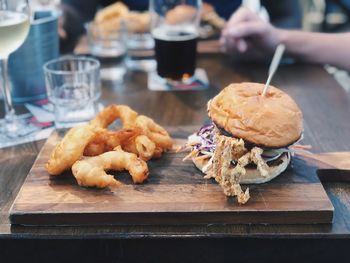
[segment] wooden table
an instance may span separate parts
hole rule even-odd
[[[5,262],[35,259],[39,262],[48,259],[52,262],[58,262],[68,258],[80,262],[97,262],[102,256],[123,262],[135,261],[152,262],[155,256],[159,261],[174,262],[187,262],[200,261],[205,262],[234,261],[236,257],[249,262],[254,259],[285,262],[300,260],[310,262],[325,262],[341,259],[347,255],[350,241],[350,185],[346,183],[325,183],[324,186],[335,208],[334,223],[327,225],[227,225],[183,226],[180,221],[178,226],[129,226],[71,227],[33,227],[13,226],[9,224],[9,209],[25,178],[44,142],[41,141],[0,150],[0,261]],[[127,104],[139,112],[152,117],[162,125],[200,125],[207,119],[206,102],[230,82],[251,81],[264,82],[267,74],[267,66],[250,64],[234,64],[225,55],[200,55],[198,65],[206,69],[212,86],[207,91],[170,93],[149,91],[146,85],[147,75],[143,73],[128,74],[124,86],[109,82],[103,82],[103,93],[102,100],[103,104],[120,103]],[[350,97],[321,66],[296,64],[282,66],[272,83],[288,92],[298,103],[304,112],[305,124],[304,143],[313,145],[313,152],[350,151]]]

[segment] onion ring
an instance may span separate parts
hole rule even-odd
[[[50,158],[45,166],[49,174],[54,175],[58,175],[65,171],[70,169],[75,162],[82,156],[85,148],[88,144],[90,140],[94,137],[95,133],[95,128],[89,125],[80,125],[73,128],[69,130],[60,143],[57,144],[51,154]]]
[[[159,147],[164,151],[168,150],[172,148],[173,142],[167,131],[162,127],[156,123],[150,118],[147,117],[143,115],[141,115],[136,118],[135,125],[138,128],[142,130],[144,135],[145,135]]]
[[[142,183],[148,178],[149,172],[147,163],[139,158],[134,154],[123,151],[119,145],[113,150],[94,157],[87,157],[74,163],[72,170],[74,176],[77,180],[78,184],[82,186],[103,188],[109,186],[117,186],[122,184],[104,171],[108,170],[127,170],[130,174],[134,183]]]

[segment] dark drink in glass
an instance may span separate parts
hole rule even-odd
[[[155,56],[157,64],[157,72],[160,77],[171,83],[171,81],[188,83],[191,78],[195,73],[196,65],[196,57],[198,34],[198,30],[202,7],[202,0],[150,0],[151,26],[151,34],[155,41]]]
[[[157,71],[158,75],[164,78],[175,80],[181,80],[186,79],[194,75],[196,64],[196,51],[198,35],[190,30],[180,29],[182,30],[172,30],[168,31],[163,28],[159,28],[153,31],[153,36],[155,40],[155,53],[157,64]]]

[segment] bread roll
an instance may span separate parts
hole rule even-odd
[[[281,148],[291,145],[299,139],[303,130],[302,113],[298,106],[290,96],[284,92],[272,86],[271,85],[265,97],[261,96],[264,86],[263,84],[255,83],[241,83],[239,84],[232,84],[224,89],[208,103],[208,112],[209,116],[218,127],[222,128],[236,138],[241,138],[246,142],[255,144],[255,145],[267,148]]]

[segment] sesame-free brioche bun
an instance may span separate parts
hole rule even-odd
[[[233,136],[237,138],[241,138],[245,141],[266,148],[280,148],[291,145],[299,139],[302,133],[303,129],[302,113],[293,99],[287,94],[281,90],[274,87],[270,86],[266,95],[261,97],[264,87],[262,83],[248,83],[232,84],[222,90],[218,95],[208,102],[208,115],[217,126],[228,132]]]
[[[271,163],[268,164],[267,173],[268,175],[265,177],[261,176],[260,172],[258,171],[256,167],[248,167],[250,166],[245,167],[246,169],[246,173],[241,176],[240,179],[240,184],[261,184],[269,181],[273,179],[279,175],[286,170],[290,162],[291,158],[290,154],[288,153],[284,153],[276,160]],[[208,163],[208,159],[204,159],[192,158],[192,160],[195,165],[198,169],[204,173],[203,168]]]

